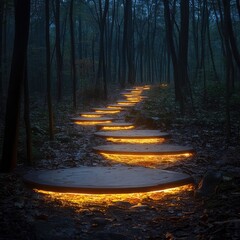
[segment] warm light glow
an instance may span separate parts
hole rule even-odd
[[[150,89],[150,85],[145,85],[143,88],[143,90],[149,90]]]
[[[138,98],[134,97],[133,97],[127,97],[127,101],[132,102],[139,102],[143,99],[139,97]]]
[[[163,155],[155,154],[144,155],[140,153],[129,154],[109,153],[100,152],[101,155],[105,158],[109,160],[122,163],[147,167],[155,167],[162,164],[167,164],[172,163],[189,158],[193,156],[193,154],[192,153],[174,154]]]
[[[98,113],[107,114],[115,114],[120,112],[120,110],[107,111],[101,110],[97,110],[94,112]]]
[[[136,101],[130,100],[132,101],[128,100],[123,101],[125,100],[121,101],[118,101],[118,104],[121,104],[119,105],[124,104],[134,104],[140,102],[140,100],[136,100],[138,101],[134,100]]]
[[[135,96],[131,97],[127,97],[127,100],[125,101],[139,101],[143,98],[139,97],[133,97]]]
[[[73,123],[80,125],[88,126],[89,124],[89,126],[98,124],[107,123],[111,123],[111,121],[76,121]]]
[[[64,206],[69,206],[72,204],[75,208],[78,205],[82,206],[91,204],[104,205],[107,207],[110,205],[118,204],[120,202],[128,202],[134,205],[139,204],[145,200],[148,199],[148,200],[157,201],[169,196],[173,195],[177,195],[180,193],[193,191],[193,185],[191,184],[181,186],[157,191],[153,191],[141,193],[114,194],[84,194],[66,193],[52,192],[35,189],[33,190],[40,194],[43,194],[45,201],[53,201],[57,200]]]
[[[135,90],[143,90],[143,87],[142,87],[138,86],[140,87],[135,87]]]
[[[139,94],[139,96],[142,92],[142,90],[133,90],[132,89],[131,94]]]
[[[131,138],[116,138],[110,137],[105,139],[108,141],[119,143],[123,143],[138,144],[152,144],[163,143],[165,140],[165,138],[136,138],[135,139],[133,138],[129,139]]]
[[[126,93],[122,95],[125,97],[141,97],[141,95],[137,93]]]
[[[109,106],[106,108],[112,109],[110,108],[122,110],[123,108],[120,106]]]
[[[105,126],[100,129],[102,130],[111,130],[109,131],[113,130],[117,130],[115,131],[120,130],[127,130],[134,129],[134,126]]]
[[[131,102],[118,102],[117,104],[121,106],[134,106],[135,104]]]
[[[81,117],[92,118],[96,118],[101,117],[104,115],[100,114],[81,114]]]

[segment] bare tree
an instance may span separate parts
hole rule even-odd
[[[19,130],[19,115],[20,107],[21,91],[23,86],[25,74],[26,65],[26,61],[29,31],[30,9],[30,0],[15,0],[14,4],[15,8],[15,32],[13,53],[12,60],[11,70],[9,82],[7,102],[5,122],[4,136],[2,157],[0,165],[1,172],[9,172],[16,167],[17,159],[18,134]]]

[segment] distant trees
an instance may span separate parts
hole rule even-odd
[[[7,102],[7,122],[14,118],[18,124],[17,112],[9,110],[11,106],[19,105],[20,91],[10,89],[24,87],[20,67],[24,67],[25,75],[25,92],[25,123],[30,111],[27,107],[31,97],[41,96],[48,108],[49,133],[50,139],[54,138],[53,104],[58,104],[62,100],[71,99],[74,111],[85,98],[108,99],[110,86],[114,84],[122,88],[128,85],[166,82],[174,85],[176,102],[182,113],[193,109],[195,92],[190,90],[198,88],[203,92],[201,96],[203,107],[207,105],[209,85],[224,86],[226,105],[226,119],[229,130],[230,126],[231,109],[229,108],[234,91],[238,91],[240,72],[239,32],[240,18],[240,2],[235,0],[161,0],[143,0],[139,1],[127,0],[118,1],[114,0],[49,0],[43,1],[31,0],[31,14],[28,59],[29,67],[25,70],[25,57],[21,64],[15,64],[23,56],[25,47],[21,47],[21,51],[17,49],[22,42],[12,42],[15,25],[13,18],[13,1],[1,0],[0,5],[0,113],[5,114],[4,107],[6,100],[6,89],[9,84],[9,91]],[[16,142],[17,124],[16,129],[6,126],[5,137],[9,135],[14,136]],[[24,6],[28,5],[30,0],[24,1],[16,0],[15,3],[24,2]],[[15,159],[7,154],[4,149],[4,158]],[[14,82],[21,74],[21,79],[15,87]],[[23,39],[24,35],[18,36],[19,32],[15,31],[17,39]],[[24,22],[24,17],[16,26]]]

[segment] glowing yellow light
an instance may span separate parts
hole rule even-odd
[[[128,97],[141,97],[141,94],[137,93],[126,93],[124,94],[123,95],[123,96]]]
[[[81,117],[91,118],[95,118],[102,117],[102,114],[81,114]]]
[[[135,90],[142,90],[144,88],[142,87],[135,87]]]
[[[100,129],[102,130],[117,130],[115,131],[120,130],[127,130],[134,129],[134,126],[114,126],[116,127],[112,126],[113,127],[109,126],[105,126]]]
[[[117,104],[121,106],[134,106],[135,104],[131,102],[118,102]]]
[[[167,164],[172,163],[189,158],[193,156],[193,154],[191,153],[176,154],[160,155],[154,154],[144,155],[140,153],[138,155],[137,153],[131,154],[126,154],[108,153],[100,152],[101,155],[105,158],[109,160],[122,163],[147,167],[155,167],[162,164]]]
[[[142,90],[132,90],[131,93],[134,94],[139,94],[139,96],[142,92]]]
[[[150,85],[145,85],[143,88],[143,90],[149,90],[150,89]]]
[[[141,101],[141,99],[133,99],[135,100],[126,99],[128,100],[118,101],[118,104],[126,104],[131,103],[132,104],[137,103]]]
[[[162,143],[166,140],[163,138],[147,138],[143,139],[145,138],[139,139],[141,138],[134,138],[136,139],[132,138],[133,139],[125,138],[116,138],[110,137],[105,139],[108,141],[119,143],[124,143],[141,144],[151,144]]]
[[[133,97],[129,97],[128,96],[127,101],[132,102],[140,102],[141,100],[140,96],[139,98]]]
[[[156,191],[152,191],[141,193],[113,194],[84,194],[66,193],[52,192],[35,189],[33,190],[42,195],[46,201],[53,201],[57,200],[64,206],[70,206],[71,204],[75,207],[89,206],[89,204],[105,205],[107,207],[110,205],[114,205],[124,201],[134,205],[139,204],[147,199],[154,201],[163,199],[170,196],[177,195],[180,193],[193,191],[193,184],[187,184],[185,185]]]
[[[111,121],[76,121],[73,123],[80,125],[88,126],[89,124],[89,126],[103,123],[111,123]]]
[[[107,111],[101,110],[97,110],[94,112],[98,113],[107,114],[115,114],[120,112],[120,110]]]
[[[113,109],[111,108],[116,109],[122,110],[123,108],[120,106],[109,106],[106,108]]]

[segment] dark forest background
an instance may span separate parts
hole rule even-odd
[[[136,0],[125,0],[121,1],[109,0],[88,0],[84,1],[76,0],[15,0],[1,0],[0,5],[0,106],[2,155],[1,170],[8,171],[16,166],[19,125],[19,120],[23,120],[26,133],[28,152],[27,162],[31,164],[31,118],[39,103],[45,105],[45,113],[48,117],[48,134],[50,139],[54,139],[54,113],[64,103],[70,103],[70,111],[77,111],[82,104],[93,99],[107,100],[111,95],[113,89],[134,85],[150,84],[155,85],[166,83],[173,87],[176,104],[182,115],[189,113],[194,113],[199,105],[203,110],[210,103],[224,112],[225,134],[229,139],[231,134],[231,112],[236,103],[240,101],[239,86],[240,80],[240,55],[239,51],[240,21],[240,4],[238,0]]]

